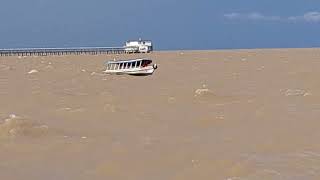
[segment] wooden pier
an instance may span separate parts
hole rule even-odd
[[[54,56],[73,55],[88,55],[109,54],[123,54],[127,53],[127,52],[124,47],[82,47],[80,48],[29,48],[9,49],[0,49],[0,56]]]

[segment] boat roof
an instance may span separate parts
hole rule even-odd
[[[130,40],[126,41],[127,43],[130,42],[153,42],[151,40],[141,39],[137,40]]]
[[[112,64],[127,63],[139,61],[143,61],[143,60],[147,61],[151,61],[152,63],[152,60],[148,59],[141,58],[137,59],[125,60],[109,61],[106,63],[108,64]]]

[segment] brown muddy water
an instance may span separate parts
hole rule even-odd
[[[145,55],[38,57],[0,57],[0,179],[20,180],[106,180],[172,180],[219,179],[224,180],[299,179],[320,179],[320,92],[320,49],[275,49],[271,50],[207,51],[187,51],[157,52]],[[123,76],[112,76],[101,73],[104,68],[103,64],[105,60],[114,58],[151,57],[159,67],[154,75],[145,77]]]

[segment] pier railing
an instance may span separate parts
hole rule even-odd
[[[80,47],[78,48],[30,48],[4,49],[0,49],[0,56],[53,56],[72,55],[88,55],[109,54],[121,54],[128,53],[125,49],[124,47]]]

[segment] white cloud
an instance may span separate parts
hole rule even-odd
[[[274,21],[293,22],[301,22],[316,23],[320,23],[320,12],[314,11],[312,12],[307,12],[303,15],[299,16],[293,16],[287,17],[275,16],[265,15],[261,13],[256,12],[250,13],[237,13],[235,12],[227,14],[224,14],[224,18],[228,19],[229,20],[242,20],[261,21]]]
[[[278,16],[270,16],[264,15],[260,13],[256,12],[251,12],[253,13],[244,14],[238,13],[234,13],[224,14],[224,17],[231,20],[238,20],[236,19],[243,20],[250,20],[271,21],[278,21],[282,19]]]
[[[238,13],[230,13],[228,14],[224,14],[224,17],[228,19],[236,19],[240,17],[242,15]]]
[[[315,22],[320,22],[320,12],[308,12],[310,13],[306,13],[304,16],[304,18],[306,21]]]
[[[320,12],[316,12],[317,11],[313,12],[308,12],[301,16],[293,16],[288,18],[288,20],[293,21],[301,21],[313,23],[320,23]]]
[[[251,13],[246,16],[250,19],[257,20],[264,20],[266,17],[267,19],[267,17],[259,13],[253,12],[255,13]]]
[[[250,13],[249,15],[248,13],[248,18],[254,20],[259,20],[272,21],[276,21],[281,20],[281,18],[277,16],[267,16],[260,13]]]

